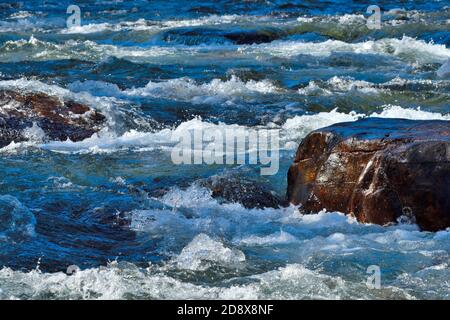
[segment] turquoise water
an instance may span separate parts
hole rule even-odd
[[[435,73],[450,57],[449,38],[450,3],[446,1],[381,1],[382,29],[374,30],[366,28],[367,5],[356,1],[199,1],[80,1],[81,27],[66,28],[68,1],[1,1],[0,6],[0,88],[45,93],[82,102],[107,115],[107,125],[99,134],[79,143],[50,141],[37,132],[30,142],[12,144],[0,150],[0,298],[72,298],[157,299],[180,298],[244,298],[255,299],[348,298],[449,299],[449,230],[434,233],[420,232],[414,224],[403,223],[386,227],[362,224],[335,211],[302,217],[296,207],[253,209],[212,197],[211,191],[202,187],[202,180],[211,177],[255,183],[283,199],[286,188],[286,174],[300,140],[312,130],[338,122],[351,121],[366,116],[397,118],[450,120],[450,80]],[[222,131],[231,128],[280,130],[280,169],[275,176],[261,176],[258,165],[174,165],[171,160],[172,133],[203,128]],[[369,289],[366,285],[368,266],[377,265],[381,268],[381,289]],[[80,270],[73,275],[66,275],[67,267],[76,265]]]

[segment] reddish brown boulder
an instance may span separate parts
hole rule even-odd
[[[292,204],[301,204],[301,210],[307,213],[317,212],[323,209],[330,211],[338,211],[353,215],[361,222],[374,223],[383,225],[395,222],[402,216],[406,216],[417,223],[422,230],[436,231],[450,227],[450,121],[367,118],[353,122],[341,123],[311,132],[300,144],[295,159],[288,172],[288,184],[287,197]]]
[[[9,90],[0,90],[0,148],[10,144],[12,141],[17,142],[25,141],[28,139],[25,133],[26,129],[36,125],[42,129],[47,139],[52,140],[66,140],[79,141],[89,137],[100,129],[105,121],[105,117],[98,112],[86,106],[70,100],[63,101],[56,97],[50,96],[43,93],[21,93]]]

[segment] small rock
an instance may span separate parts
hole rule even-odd
[[[285,205],[285,201],[282,200],[269,190],[255,181],[241,179],[241,178],[233,176],[214,176],[200,181],[199,183],[201,186],[212,190],[212,197],[224,200],[225,202],[240,203],[246,208],[277,208]]]

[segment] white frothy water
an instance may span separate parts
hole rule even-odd
[[[291,58],[301,54],[320,57],[326,57],[337,52],[361,54],[377,54],[399,58],[413,65],[431,63],[445,63],[450,57],[450,50],[445,46],[405,36],[401,39],[390,38],[354,43],[348,43],[337,40],[329,40],[322,42],[308,42],[289,40],[279,40],[266,44],[240,45],[221,45],[209,46],[207,50],[204,46],[153,46],[148,48],[134,47],[122,47],[97,43],[89,40],[83,41],[70,40],[60,44],[42,41],[32,37],[28,40],[7,41],[0,49],[0,61],[5,62],[34,61],[40,61],[60,59],[79,59],[89,61],[98,61],[110,57],[123,58],[135,62],[154,62],[155,58],[161,57],[164,61],[160,63],[171,63],[172,59],[183,57],[193,61],[197,59],[204,59],[209,56],[214,57],[217,52],[220,56],[226,51],[228,58],[237,58],[246,57],[252,59],[275,57]]]
[[[167,150],[174,146],[176,142],[172,140],[173,134],[202,129],[203,131],[210,132],[230,130],[250,129],[244,126],[222,124],[214,124],[203,121],[199,118],[195,118],[181,124],[173,129],[165,129],[155,132],[140,132],[133,130],[129,131],[124,134],[119,136],[109,131],[103,131],[91,137],[80,142],[64,141],[66,142],[51,142],[42,145],[39,147],[57,152],[70,153],[105,153],[131,149],[135,151],[148,151],[148,148]],[[344,122],[354,121],[366,116],[355,112],[347,113],[338,112],[336,109],[329,112],[321,112],[317,114],[297,116],[286,120],[284,124],[278,127],[274,125],[270,125],[270,129],[280,129],[281,149],[290,150],[295,150],[298,146],[299,141],[311,131],[337,123]],[[386,106],[380,113],[375,112],[370,115],[371,117],[417,119],[428,120],[450,120],[450,115],[442,115],[438,113],[429,112],[418,109],[409,109],[398,106]]]
[[[316,215],[300,215],[295,207],[280,209],[245,209],[237,204],[220,205],[205,192],[192,187],[185,191],[175,189],[163,199],[164,203],[178,205],[174,210],[153,209],[133,212],[133,228],[143,235],[162,238],[159,245],[162,249],[173,253],[174,257],[161,265],[150,265],[146,268],[139,268],[132,264],[112,262],[108,266],[79,271],[71,276],[60,273],[43,273],[38,270],[22,272],[4,268],[0,270],[0,297],[6,299],[18,298],[101,299],[143,298],[160,299],[327,299],[407,299],[448,296],[448,279],[443,271],[448,270],[448,253],[445,249],[450,242],[450,230],[434,233],[420,232],[414,225],[403,225],[384,227],[357,223],[353,218],[337,213],[322,212]],[[365,285],[366,269],[374,255],[378,256],[381,269],[392,268],[391,259],[396,258],[395,273],[383,272],[382,289],[372,290]],[[231,274],[215,284],[194,284],[185,278],[185,272],[193,273],[200,277],[212,266],[229,269]],[[284,267],[269,267],[248,275],[239,275],[260,255],[285,262]],[[196,214],[188,218],[183,211],[194,207]],[[331,268],[342,275],[338,276],[329,274]],[[280,227],[284,230],[274,234],[273,230]],[[342,266],[332,264],[333,261],[341,261]],[[179,249],[178,241],[186,244]]]
[[[235,76],[232,76],[229,80],[225,81],[218,79],[213,79],[210,83],[199,84],[189,78],[183,78],[170,80],[159,82],[149,82],[144,88],[135,88],[124,90],[120,90],[116,85],[103,82],[93,81],[77,82],[70,85],[69,89],[75,92],[89,92],[95,95],[104,96],[113,96],[125,98],[142,97],[155,97],[169,99],[177,101],[187,101],[196,104],[217,104],[222,103],[228,105],[232,105],[237,101],[254,99],[260,95],[278,93],[284,92],[267,80],[257,81],[251,80],[244,82]]]
[[[355,43],[348,43],[336,40],[328,40],[324,42],[317,43],[294,41],[276,41],[266,44],[247,46],[238,49],[239,52],[258,55],[265,54],[281,57],[292,57],[301,54],[316,56],[328,56],[336,52],[348,52],[358,54],[372,54],[374,53],[398,57],[410,62],[424,64],[424,63],[443,62],[447,60],[450,56],[450,50],[444,45],[435,44],[405,36],[401,39],[385,39]]]
[[[116,24],[106,23],[90,24],[72,27],[68,29],[61,30],[60,33],[65,34],[86,34],[103,32],[108,31],[118,32],[119,31],[145,31],[151,33],[155,33],[163,30],[182,27],[210,26],[241,23],[250,23],[259,20],[267,19],[267,17],[257,17],[241,15],[211,15],[206,17],[201,17],[197,19],[186,19],[174,20],[156,21],[141,19],[134,21],[126,21]]]
[[[115,85],[102,82],[91,82],[75,83],[69,86],[70,90],[54,85],[49,85],[39,81],[23,79],[0,81],[0,89],[11,89],[23,92],[43,92],[61,99],[69,99],[80,102],[99,110],[107,117],[108,127],[91,137],[79,142],[65,141],[57,141],[40,144],[36,144],[43,138],[42,133],[36,126],[27,130],[33,141],[22,143],[14,143],[2,149],[3,151],[20,149],[32,145],[37,145],[42,148],[57,152],[70,153],[105,153],[131,149],[138,151],[146,151],[157,148],[167,150],[176,143],[171,139],[174,133],[198,129],[208,130],[212,132],[218,130],[224,132],[228,129],[251,129],[246,127],[233,124],[215,124],[196,118],[182,123],[176,127],[149,132],[142,132],[135,130],[130,130],[122,134],[117,134],[114,129],[116,120],[117,106],[123,104],[126,98],[138,95],[166,96],[173,99],[207,102],[234,101],[238,99],[251,99],[254,95],[275,94],[281,94],[280,89],[265,81],[254,81],[244,82],[233,76],[228,82],[216,79],[209,83],[203,84],[197,84],[189,79],[177,79],[159,83],[150,82],[146,87],[126,90],[121,90]],[[329,112],[320,112],[316,114],[296,116],[288,119],[281,125],[269,124],[267,128],[272,129],[280,129],[281,149],[295,150],[300,140],[313,130],[340,122],[354,121],[365,116],[356,112],[342,113],[335,109]],[[450,120],[450,114],[443,114],[391,105],[386,105],[381,111],[370,114],[371,117],[416,119],[429,120],[433,119],[444,120]],[[351,79],[343,81],[337,77],[329,80],[342,90],[353,90],[354,86],[367,85],[366,81],[354,83]]]
[[[224,246],[221,242],[213,240],[207,235],[202,233],[196,236],[181,252],[174,261],[179,269],[198,270],[204,270],[208,269],[208,262],[212,262],[216,265],[221,265],[229,267],[233,266],[237,267],[245,261],[245,255],[239,250],[234,249],[234,250]]]
[[[50,274],[33,271],[26,273],[17,272],[7,268],[0,270],[0,282],[4,288],[0,293],[1,299],[43,299],[56,296],[60,299],[199,299],[346,299],[367,299],[410,299],[414,297],[402,289],[391,286],[375,292],[370,290],[362,283],[345,281],[341,278],[328,276],[306,268],[298,264],[290,264],[283,268],[258,275],[245,278],[249,284],[236,285],[208,286],[198,285],[183,281],[165,274],[154,267],[139,269],[131,265],[122,265],[113,263],[106,267],[80,271],[71,277],[61,273]],[[13,287],[21,284],[22,291],[18,292]]]

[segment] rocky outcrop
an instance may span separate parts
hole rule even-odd
[[[20,142],[29,140],[29,129],[37,126],[38,130],[42,130],[48,140],[66,140],[79,141],[89,137],[100,129],[105,121],[105,117],[98,112],[86,106],[70,100],[62,101],[59,98],[50,96],[43,93],[21,93],[9,90],[0,90],[0,148],[8,145],[12,142]]]
[[[450,227],[450,121],[367,118],[353,122],[342,123],[314,131],[307,136],[300,144],[295,159],[288,172],[288,184],[287,197],[292,204],[302,204],[301,208],[305,213],[317,212],[323,209],[330,211],[338,211],[353,215],[361,222],[374,223],[383,225],[398,221],[399,217],[409,219],[417,223],[422,230],[436,231]]]

